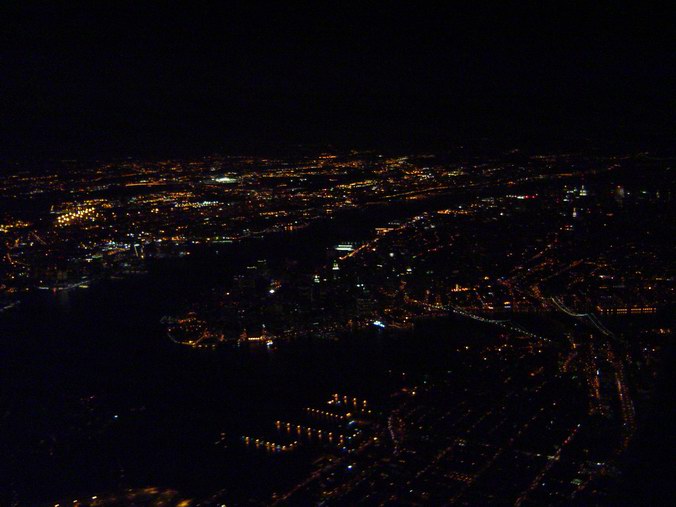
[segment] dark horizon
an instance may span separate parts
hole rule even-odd
[[[560,146],[590,139],[592,143],[640,146],[663,142],[676,132],[674,45],[668,34],[674,12],[603,5],[590,9],[549,2],[544,5],[415,7],[392,9],[321,8],[312,10],[256,6],[193,8],[183,3],[160,10],[125,2],[114,7],[41,7],[20,4],[3,7],[4,35],[0,157],[6,159],[181,154],[201,154],[217,151],[258,151],[298,144],[431,148],[486,139],[497,144]]]

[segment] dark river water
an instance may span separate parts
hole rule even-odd
[[[242,453],[234,437],[244,434],[255,435],[275,419],[292,419],[302,407],[324,402],[334,391],[371,399],[382,398],[399,384],[401,374],[442,370],[454,361],[454,349],[470,335],[489,331],[443,320],[420,325],[416,332],[398,333],[368,331],[336,341],[308,339],[280,345],[274,351],[261,347],[227,347],[217,350],[195,350],[176,345],[167,339],[159,318],[175,310],[196,289],[188,276],[167,276],[162,269],[154,269],[149,275],[122,281],[103,281],[90,289],[37,294],[1,317],[3,466],[8,468],[4,487],[16,492],[20,501],[29,503],[109,491],[120,487],[165,486],[196,496],[226,488],[235,498],[256,490],[263,477],[268,487],[277,479],[282,483],[303,467],[251,453]],[[213,444],[224,431],[233,443],[226,450]]]

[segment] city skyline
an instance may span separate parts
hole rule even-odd
[[[0,381],[0,505],[49,507],[398,506],[670,505],[673,501],[673,417],[676,198],[674,10],[664,6],[541,2],[355,6],[327,2],[308,10],[289,3],[133,3],[46,5],[11,1],[0,6]]]

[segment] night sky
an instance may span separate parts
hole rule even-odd
[[[588,3],[557,2],[500,2],[438,7],[411,1],[405,8],[349,8],[344,2],[328,3],[313,11],[290,6],[235,5],[195,6],[192,2],[148,3],[91,2],[86,7],[66,2],[60,7],[10,1],[0,8],[2,47],[0,55],[0,155],[8,157],[42,157],[197,153],[215,150],[246,151],[302,143],[328,143],[344,146],[430,146],[485,138],[499,142],[547,144],[586,138],[623,143],[667,138],[676,131],[675,10],[637,3],[630,9],[605,1],[590,10]]]

